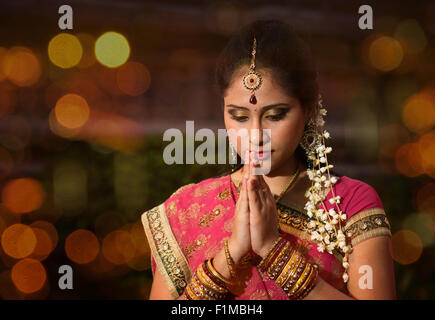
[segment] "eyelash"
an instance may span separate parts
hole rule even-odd
[[[282,113],[276,115],[266,116],[272,121],[278,121],[282,119],[286,114],[286,112],[282,112]],[[237,121],[241,122],[245,122],[247,118],[246,116],[239,117],[232,115],[231,118]]]

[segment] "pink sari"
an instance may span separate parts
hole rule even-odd
[[[141,218],[152,253],[151,260],[153,276],[157,267],[174,299],[181,295],[199,264],[205,260],[214,257],[223,247],[224,240],[230,237],[231,233],[235,206],[238,196],[235,186],[231,181],[230,174],[222,177],[206,179],[196,184],[189,184],[180,188],[161,204],[143,213]],[[336,194],[341,196],[341,208],[347,215],[344,233],[353,246],[369,238],[382,235],[391,236],[390,227],[381,202],[375,190],[369,184],[342,175],[335,185]],[[276,205],[281,212],[279,219],[280,228],[286,238],[305,247],[309,259],[319,265],[321,277],[334,287],[346,293],[347,289],[342,279],[342,259],[344,254],[337,252],[330,254],[326,252],[321,253],[317,251],[317,245],[312,242],[307,226],[310,219],[302,208],[281,199]],[[252,266],[250,278],[243,293],[234,299],[239,300],[288,300],[287,295],[271,280],[262,277],[256,266]],[[324,202],[328,210],[332,206],[328,200],[332,195],[331,191]]]

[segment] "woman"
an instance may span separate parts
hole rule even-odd
[[[395,299],[390,227],[380,200],[375,190],[364,182],[345,176],[334,175],[326,154],[332,150],[323,143],[330,135],[325,131],[320,131],[326,112],[319,99],[315,65],[306,45],[287,24],[277,21],[261,20],[243,28],[230,41],[220,56],[216,71],[216,77],[224,102],[224,118],[227,131],[244,129],[261,132],[256,138],[250,134],[247,145],[240,143],[240,137],[228,136],[236,147],[237,164],[230,173],[181,187],[163,203],[143,213],[142,221],[152,252],[152,269],[154,278],[150,295],[150,299],[361,299]],[[267,162],[270,170],[262,175],[254,171],[264,167]],[[269,136],[260,134],[268,128]]]

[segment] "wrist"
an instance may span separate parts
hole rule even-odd
[[[243,254],[239,252],[238,247],[234,241],[230,238],[229,240],[228,238],[228,247],[230,255],[236,265],[237,264],[242,260]]]
[[[271,238],[264,243],[263,247],[259,250],[258,255],[263,259],[268,255],[270,251],[274,246],[276,242],[280,237],[280,235],[279,234],[274,237]]]

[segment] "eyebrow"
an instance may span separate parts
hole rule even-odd
[[[261,108],[262,111],[266,111],[270,109],[274,108],[278,106],[291,106],[287,103],[277,103],[273,104],[270,105],[266,106],[265,106]],[[233,104],[229,104],[225,106],[227,107],[231,107],[246,110],[251,110],[247,107],[239,106]]]

